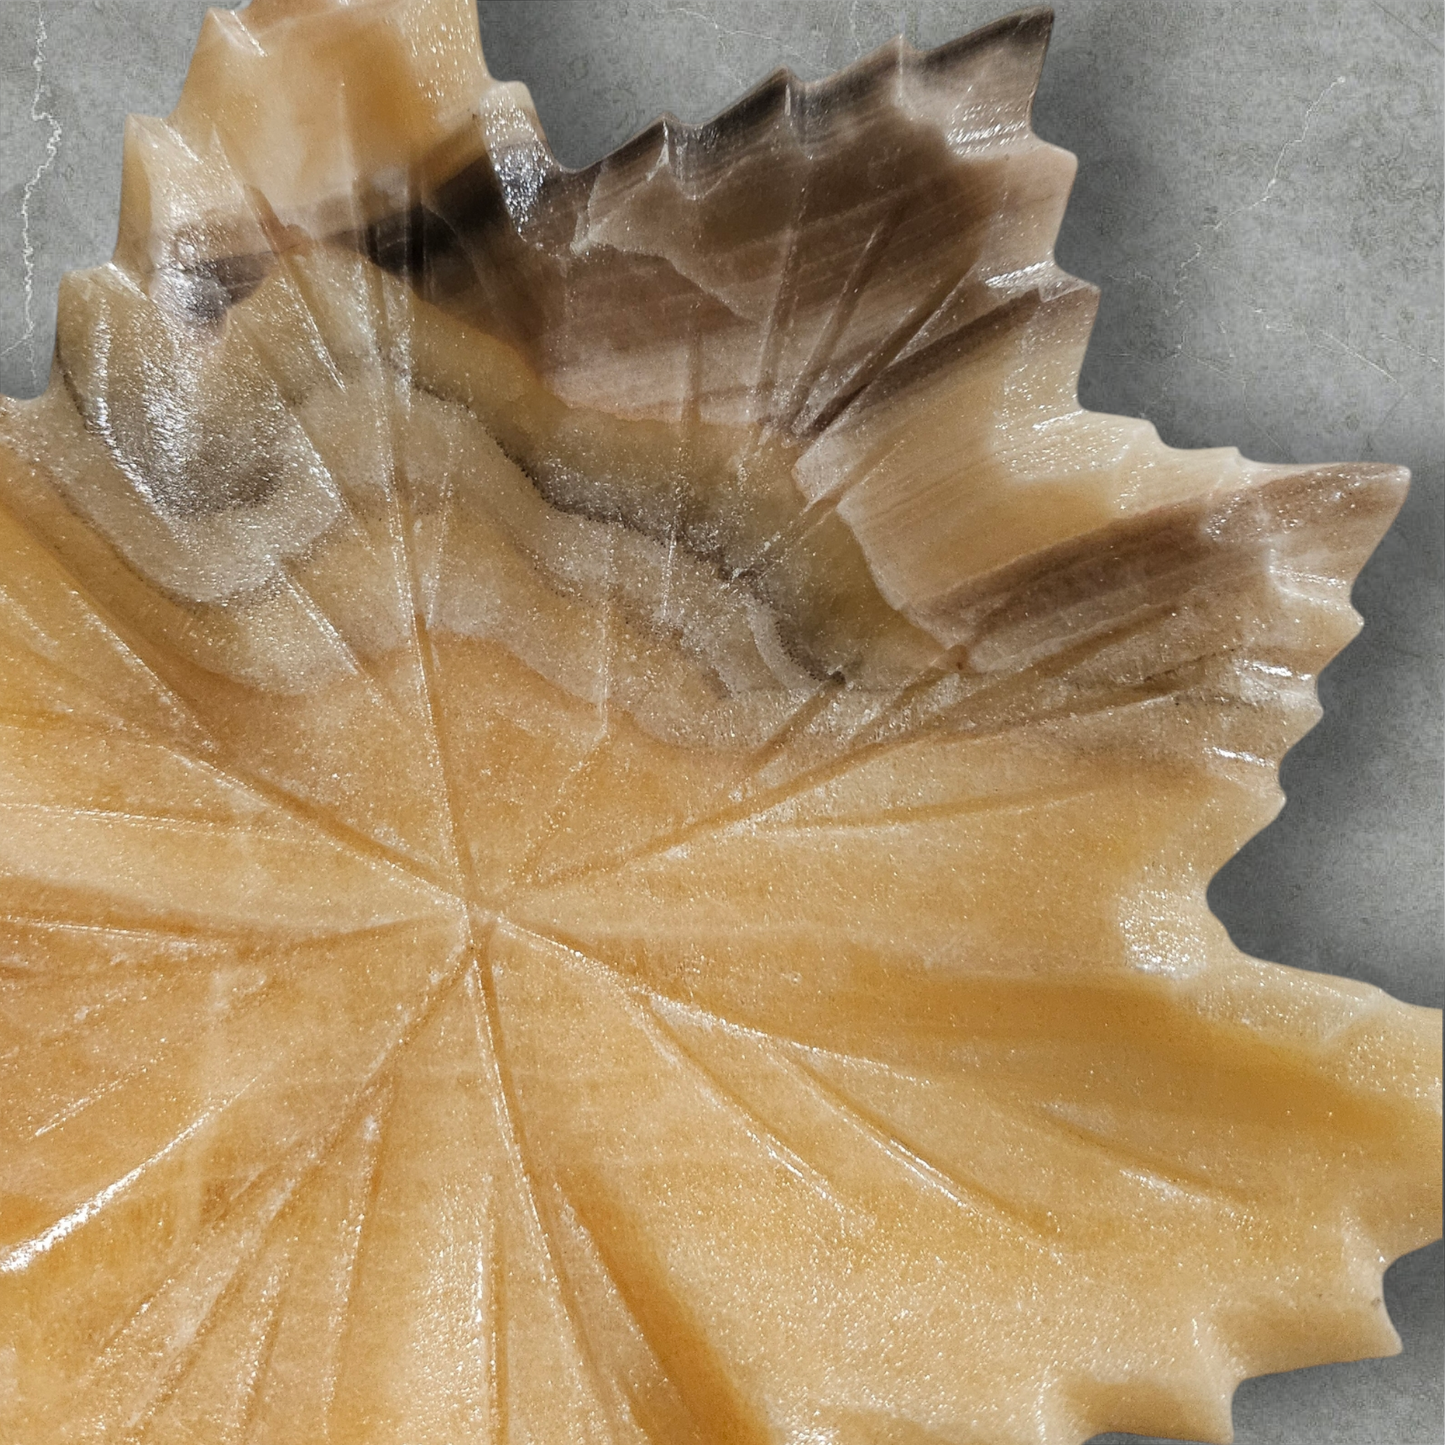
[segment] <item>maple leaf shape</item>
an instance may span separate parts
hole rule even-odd
[[[1390,467],[1271,467],[1164,447],[1145,423],[1081,412],[1073,390],[1095,296],[1050,259],[1073,163],[1028,128],[1048,16],[1031,11],[926,55],[897,45],[816,86],[780,74],[706,127],[664,121],[581,173],[553,163],[522,88],[491,83],[463,0],[262,0],[209,18],[176,114],[131,125],[116,260],[65,283],[50,391],[0,412],[0,791],[5,944],[0,1301],[7,1437],[27,1441],[1077,1441],[1104,1427],[1228,1438],[1230,1392],[1243,1375],[1391,1350],[1380,1272],[1439,1229],[1439,1015],[1239,955],[1205,907],[1207,879],[1278,808],[1277,760],[1316,717],[1313,678],[1355,629],[1348,583],[1398,507],[1405,477]]]

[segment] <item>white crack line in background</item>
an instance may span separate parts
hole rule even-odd
[[[44,155],[24,187],[20,207],[21,235],[21,255],[24,277],[22,334],[3,353],[8,354],[23,345],[27,348],[32,380],[38,388],[39,382],[35,343],[37,329],[34,311],[35,289],[35,247],[31,234],[31,203],[41,182],[56,160],[63,135],[63,126],[46,106],[45,49],[48,37],[41,0],[35,0],[36,20],[35,50],[32,65],[35,75],[35,84],[30,109],[31,122],[48,126]]]

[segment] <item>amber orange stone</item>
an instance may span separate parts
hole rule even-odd
[[[113,263],[65,282],[52,384],[38,401],[0,403],[0,1440],[350,1445],[538,1442],[1072,1445],[1105,1428],[1227,1440],[1231,1391],[1244,1375],[1393,1351],[1381,1270],[1440,1231],[1440,1015],[1238,954],[1204,902],[1210,875],[1278,810],[1277,762],[1316,717],[1315,676],[1357,628],[1348,587],[1400,504],[1406,476],[1391,466],[1273,466],[1163,446],[1147,423],[1081,411],[1074,386],[1096,298],[1051,259],[1074,161],[1032,134],[1028,115],[1050,20],[1031,10],[928,54],[897,44],[814,86],[780,73],[707,126],[661,122],[583,172],[554,163],[524,88],[487,77],[470,0],[261,0],[208,18],[176,113],[129,126],[120,239]]]

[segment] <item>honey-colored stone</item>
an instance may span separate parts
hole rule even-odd
[[[1204,903],[1210,875],[1278,810],[1277,762],[1317,716],[1314,677],[1356,630],[1348,586],[1398,507],[1406,477],[1390,466],[1283,467],[1164,447],[1147,423],[1080,411],[1074,387],[1095,298],[1050,257],[1073,163],[1028,128],[1049,17],[1030,11],[927,55],[897,45],[811,87],[780,74],[703,128],[663,121],[585,172],[555,165],[524,90],[486,76],[470,0],[260,0],[209,17],[175,115],[131,123],[116,259],[64,284],[53,383],[36,402],[0,404],[0,1437],[8,1441],[452,1445],[532,1441],[1070,1445],[1106,1428],[1227,1440],[1231,1390],[1246,1375],[1392,1351],[1381,1270],[1440,1230],[1439,1014],[1238,954]]]

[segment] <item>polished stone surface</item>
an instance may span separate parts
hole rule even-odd
[[[1367,632],[1325,678],[1326,719],[1285,765],[1289,810],[1216,881],[1211,898],[1243,947],[1264,956],[1368,979],[1413,1002],[1439,1003],[1438,516],[1440,497],[1438,231],[1438,7],[1303,6],[1225,7],[1163,17],[1151,6],[1064,5],[1036,116],[1041,134],[1080,153],[1081,175],[1059,248],[1063,265],[1105,286],[1082,393],[1090,406],[1144,413],[1177,445],[1238,444],[1260,460],[1379,459],[1411,465],[1417,484],[1404,516],[1357,590]],[[114,138],[120,110],[167,110],[196,19],[189,7],[63,6],[3,10],[9,247],[31,262],[7,289],[6,389],[25,390],[44,370],[54,274],[103,256],[115,189]],[[493,73],[527,79],[562,159],[584,161],[661,108],[698,119],[780,60],[805,74],[831,69],[900,28],[902,6],[632,6],[603,32],[591,7],[551,5],[544,48],[531,31],[538,6],[483,6],[483,32]],[[1409,1350],[1405,1358],[1245,1385],[1236,1411],[1241,1441],[1430,1441],[1439,1413],[1439,1247],[1396,1267],[1391,1305]],[[919,43],[935,42],[990,16],[979,7],[912,6]]]

